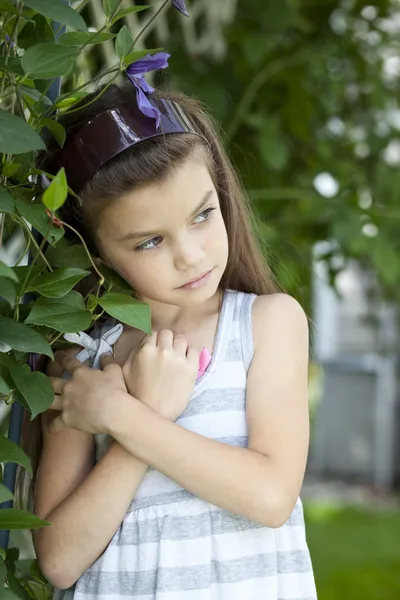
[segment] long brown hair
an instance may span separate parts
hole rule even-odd
[[[243,188],[222,144],[215,124],[199,102],[180,93],[155,92],[154,96],[169,99],[178,103],[194,122],[205,139],[195,134],[171,134],[146,140],[117,156],[100,169],[80,193],[80,201],[71,196],[59,211],[61,219],[70,224],[82,234],[91,252],[100,255],[101,251],[96,242],[96,228],[102,212],[111,202],[132,189],[161,181],[199,149],[204,153],[212,179],[219,195],[221,209],[227,232],[229,248],[228,263],[220,284],[221,288],[254,293],[258,295],[275,293],[278,289],[266,261],[262,254],[253,229],[251,213]],[[78,106],[82,109],[58,118],[66,131],[67,139],[97,115],[112,108],[136,102],[136,93],[131,83],[127,82],[121,86],[112,85],[96,100],[99,90],[83,99]],[[23,446],[31,457],[35,474],[38,466],[42,445],[39,419],[30,422],[26,417],[23,435]],[[55,155],[59,147],[54,140],[50,140],[45,151],[38,155],[37,166],[47,172],[55,174]]]

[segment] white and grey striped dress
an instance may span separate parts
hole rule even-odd
[[[316,592],[310,557],[306,541],[302,504],[299,498],[287,523],[278,529],[270,529],[197,498],[160,472],[149,468],[123,521],[105,551],[68,592],[56,596],[70,600],[316,600]],[[243,447],[247,446],[246,405],[246,376],[253,354],[251,307],[255,296],[239,292],[225,291],[213,358],[206,372],[197,382],[189,404],[177,423],[190,430],[223,443]],[[97,436],[97,453],[99,459],[107,449],[108,441],[105,436]]]

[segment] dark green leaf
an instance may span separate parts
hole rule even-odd
[[[5,177],[11,178],[18,172],[21,167],[21,165],[22,164],[18,163],[11,162],[9,163],[4,164],[3,168],[2,173]]]
[[[110,40],[115,38],[117,34],[111,33],[100,32],[96,34],[93,32],[69,32],[62,35],[58,38],[57,43],[66,46],[77,46],[97,44]]]
[[[12,308],[14,308],[16,296],[16,290],[15,285],[8,279],[0,276],[0,296],[9,303]]]
[[[22,58],[22,65],[25,73],[34,79],[45,79],[62,76],[68,74],[71,69],[78,54],[78,50],[72,48],[64,47],[54,43],[45,43],[33,46],[27,50]]]
[[[49,118],[45,118],[40,121],[40,125],[49,129],[53,135],[60,147],[63,147],[65,142],[66,136],[66,132],[64,127],[58,122]]]
[[[0,212],[8,213],[12,213],[15,212],[15,205],[13,197],[3,188],[0,187]]]
[[[62,168],[53,179],[50,184],[48,188],[46,188],[42,196],[42,202],[50,211],[54,212],[60,208],[64,203],[67,198],[68,194],[68,188],[66,176],[64,168]]]
[[[24,0],[24,4],[35,10],[45,16],[56,22],[66,25],[74,29],[85,31],[87,30],[86,24],[81,15],[70,7],[67,3],[65,3],[60,0]]]
[[[47,298],[40,298],[33,307],[25,323],[48,326],[60,332],[69,333],[83,331],[89,328],[92,321],[92,315],[88,310],[78,309],[69,302],[64,302],[62,298],[58,301]]]
[[[6,12],[10,14],[18,15],[19,13],[18,9],[16,7],[11,0],[0,0],[0,12]]]
[[[113,19],[112,18],[111,24],[113,24],[122,18],[131,13],[134,13],[142,11],[147,9],[151,7],[149,6],[132,6],[118,12]]]
[[[0,529],[13,529],[11,530],[20,529],[36,529],[51,524],[24,510],[14,509],[0,509]]]
[[[21,597],[14,593],[12,590],[8,589],[3,589],[5,590],[1,590],[1,600],[21,600]]]
[[[0,503],[8,501],[13,499],[13,495],[11,491],[4,485],[0,483]],[[0,562],[0,587],[1,585],[1,560]]]
[[[60,298],[66,295],[78,282],[89,274],[89,272],[80,269],[72,268],[61,268],[52,272],[41,275],[31,281],[30,290],[37,290],[41,295],[52,298]]]
[[[50,246],[45,253],[47,259],[53,267],[73,267],[85,269],[91,266],[91,264],[87,254],[83,246],[79,245],[68,245],[63,239],[55,246]]]
[[[116,287],[132,292],[132,287],[115,271],[102,263],[102,264],[98,266],[99,270],[102,274],[107,282],[111,284]]]
[[[17,294],[21,295],[29,285],[31,280],[44,270],[44,267],[39,265],[34,265],[33,267],[29,266],[22,266],[14,267],[14,271],[15,271],[19,280],[19,284],[17,286]],[[26,277],[27,278],[26,285],[25,282]],[[23,289],[24,284],[25,284],[25,288]]]
[[[64,235],[64,230],[61,228],[57,228],[52,224],[50,219],[46,213],[46,210],[43,204],[29,203],[18,197],[15,201],[18,212],[22,216],[50,242],[57,241]]]
[[[0,277],[4,277],[12,280],[17,282],[19,281],[18,277],[16,273],[12,268],[0,261]]]
[[[4,562],[3,559],[0,558],[0,590],[2,590],[4,586],[6,577],[7,570]],[[1,490],[1,487],[5,487],[4,486],[0,486],[0,488]],[[6,500],[9,499],[11,498],[6,498]],[[1,494],[0,492],[0,496],[1,498]]]
[[[46,355],[53,359],[53,353],[50,346],[45,338],[30,327],[22,323],[15,321],[8,317],[0,316],[0,342],[9,345],[12,349],[19,350],[23,352],[33,352]]]
[[[39,136],[23,119],[3,110],[0,109],[0,152],[6,154],[19,154],[34,150],[44,149],[45,147],[43,140]]]
[[[0,463],[15,463],[23,467],[28,473],[28,474],[32,475],[32,469],[30,460],[23,450],[16,444],[7,438],[0,435]]]
[[[124,25],[119,31],[116,39],[115,48],[117,56],[122,60],[128,53],[133,43],[133,39],[127,27]]]
[[[9,394],[11,388],[4,377],[3,376],[3,372],[6,368],[4,366],[0,365],[0,395],[8,396],[7,395]]]
[[[46,375],[38,371],[32,372],[27,364],[18,364],[10,367],[10,373],[17,388],[28,404],[32,415],[32,419],[50,407],[54,399],[54,391],[49,379]]]
[[[40,14],[34,14],[31,20],[24,25],[18,36],[18,46],[25,50],[39,43],[50,42],[54,42],[54,32],[47,18]]]
[[[25,74],[22,68],[21,59],[19,58],[9,57],[6,65],[6,59],[3,55],[0,58],[0,71],[2,70],[22,76]]]
[[[97,300],[101,307],[109,314],[120,321],[145,332],[151,335],[151,326],[150,307],[147,303],[140,302],[124,294],[116,293],[106,293]]]
[[[30,103],[32,105],[31,99],[36,103],[40,105],[44,105],[49,106],[52,104],[50,100],[46,95],[42,95],[42,93],[38,90],[36,88],[25,85],[20,85],[19,89],[23,96],[26,103]]]

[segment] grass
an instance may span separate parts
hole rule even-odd
[[[313,563],[319,600],[400,600],[400,510],[371,510],[309,503],[305,503],[305,510],[307,526],[307,537]]]

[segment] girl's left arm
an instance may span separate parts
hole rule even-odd
[[[300,492],[305,470],[309,443],[308,381],[308,324],[304,311],[292,297],[282,294],[258,297],[253,305],[254,356],[248,375],[246,397],[249,440],[245,449],[217,442],[192,432],[158,415],[138,400],[122,397],[119,410],[115,411],[115,418],[111,424],[109,433],[132,454],[154,467],[200,498],[269,527],[278,527],[285,523],[290,515]]]

